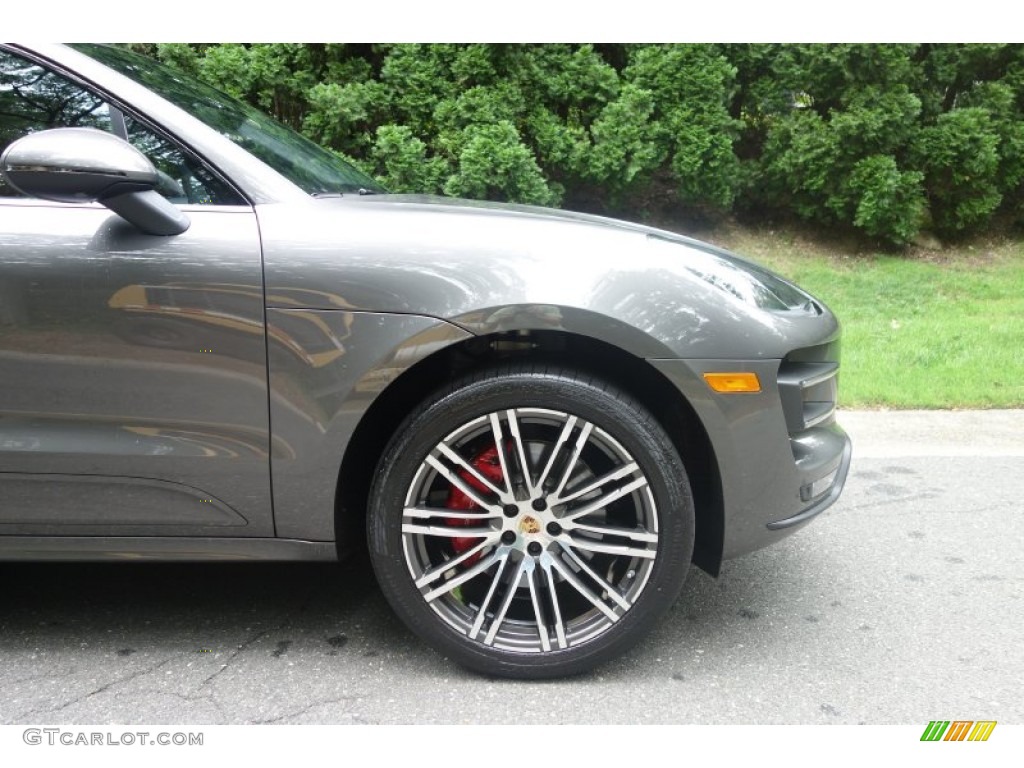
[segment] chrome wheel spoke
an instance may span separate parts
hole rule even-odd
[[[522,562],[516,569],[511,581],[507,586],[506,592],[499,609],[492,621],[487,633],[484,638],[484,643],[488,645],[493,645],[497,633],[503,622],[521,581],[524,573]]]
[[[509,409],[506,413],[509,426],[509,430],[516,448],[516,452],[522,476],[522,480],[526,489],[527,493],[531,498],[534,494],[534,487],[532,481],[530,467],[519,425],[518,419],[514,410]]]
[[[564,504],[595,491],[605,485],[628,476],[629,475],[639,471],[638,465],[634,462],[630,462],[629,464],[614,470],[564,497],[555,496],[551,501],[552,505]]]
[[[433,568],[422,575],[415,583],[418,588],[425,587],[441,576],[482,552],[489,546],[493,545],[499,540],[499,536],[496,532],[493,537],[484,539],[460,555]]]
[[[553,499],[557,499],[560,495],[566,484],[570,478],[582,451],[588,440],[593,429],[593,425],[587,421],[584,425],[576,441],[573,452],[569,460],[564,469],[561,479],[559,483],[551,495]]]
[[[588,503],[582,507],[570,511],[560,518],[564,521],[572,521],[601,510],[610,504],[642,488],[648,484],[646,477],[641,476],[627,484],[608,493]]]
[[[443,443],[437,445],[437,450],[441,453],[453,463],[458,465],[461,469],[467,472],[477,481],[487,488],[498,497],[504,503],[512,502],[512,496],[506,491],[502,490],[497,487],[459,454]]]
[[[470,499],[478,506],[487,510],[500,512],[500,508],[484,500],[482,496],[476,491],[468,486],[464,481],[432,455],[428,455],[425,461],[460,491]]]
[[[456,538],[483,538],[492,536],[495,532],[492,528],[461,527],[455,526],[451,527],[434,525],[424,525],[413,523],[402,523],[402,532],[406,534],[417,534],[425,536]]]
[[[501,511],[492,510],[474,511],[467,512],[440,508],[410,507],[403,510],[404,517],[418,519],[442,518],[451,519],[483,521],[502,517]]]
[[[424,599],[429,603],[441,596],[449,593],[454,589],[487,570],[487,569],[501,558],[504,553],[507,557],[507,551],[499,551],[482,560],[478,563],[461,574],[447,581],[442,585],[424,595]]]
[[[546,465],[537,481],[536,486],[539,489],[543,489],[546,480],[555,463],[557,458],[572,432],[578,419],[574,416],[570,416],[567,420],[556,442],[550,452]]]
[[[493,438],[495,443],[496,449],[506,486],[506,492],[510,498],[513,492],[512,479],[509,469],[509,463],[505,451],[505,445],[503,432],[500,421],[497,413],[491,413],[489,419]]]
[[[637,542],[648,543],[657,543],[659,535],[644,530],[623,528],[619,527],[593,524],[580,524],[572,522],[566,522],[563,527],[569,531],[576,531],[605,536],[617,536],[631,539]]]
[[[585,560],[577,555],[571,548],[571,547],[563,542],[558,542],[563,552],[583,571],[615,602],[623,609],[628,609],[630,604],[615,588],[599,575],[587,564]]]
[[[570,585],[608,618],[613,623],[617,621],[619,617],[614,612],[605,602],[580,580],[576,574],[574,573],[558,559],[553,559],[552,562],[554,567],[565,580]]]
[[[479,633],[486,618],[487,613],[487,609],[501,581],[503,572],[508,558],[508,550],[504,550],[499,559],[499,564],[485,597],[482,602],[479,609],[475,620],[468,634],[471,639],[475,639]]]
[[[571,547],[597,553],[652,559],[656,557],[657,551],[643,547],[609,543],[589,539],[581,537],[567,539],[559,537],[559,544],[564,543]]]
[[[547,590],[553,614],[556,637],[559,647],[563,649],[568,647],[559,599],[557,594],[555,578],[552,569],[552,559],[550,554],[541,559],[542,567],[544,571]]]
[[[535,576],[536,570],[533,559],[524,560],[524,564],[528,564],[528,567],[524,567],[525,576],[529,590],[542,650],[547,651],[551,650],[548,627],[542,613]]]

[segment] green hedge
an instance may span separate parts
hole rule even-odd
[[[735,211],[750,216],[791,214],[827,227],[847,227],[899,246],[926,228],[946,238],[977,231],[1000,212],[1021,213],[1024,161],[1024,45],[604,45],[525,45],[139,44],[134,46],[255,104],[362,166],[392,189],[554,205],[644,216],[674,212],[711,216]]]

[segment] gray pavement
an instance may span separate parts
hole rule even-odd
[[[881,411],[846,411],[839,415],[840,422],[855,442],[856,458],[928,456],[943,457],[1024,457],[1024,410],[950,411]]]
[[[933,719],[993,719],[1003,723],[1023,723],[1024,538],[1024,412],[847,412],[840,417],[856,441],[853,469],[843,500],[812,525],[776,546],[728,563],[717,581],[695,570],[666,621],[634,652],[587,677],[541,684],[490,680],[467,673],[422,646],[391,614],[361,559],[342,565],[142,565],[0,564],[0,723],[640,723],[821,723],[924,724]]]

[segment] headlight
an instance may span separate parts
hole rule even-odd
[[[677,264],[692,274],[726,292],[749,305],[771,311],[802,311],[818,314],[822,311],[813,298],[782,278],[766,269],[723,250],[681,238],[677,240],[650,233],[647,237],[650,244],[659,247],[671,248],[676,251]]]

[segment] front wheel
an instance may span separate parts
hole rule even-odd
[[[491,369],[457,383],[436,394],[405,420],[384,452],[372,491],[368,530],[371,558],[384,594],[406,624],[437,649],[469,668],[492,675],[529,678],[551,677],[581,673],[617,655],[636,643],[674,602],[685,578],[693,548],[694,510],[685,469],[674,446],[654,417],[631,396],[588,375],[567,369],[522,365]]]

